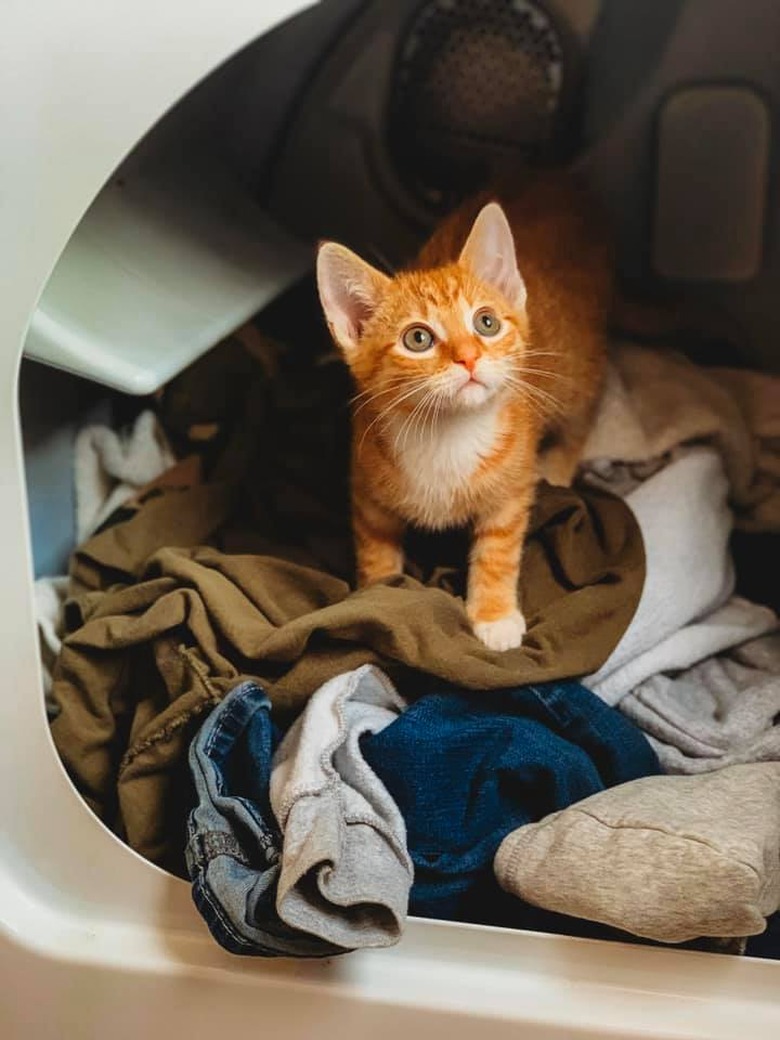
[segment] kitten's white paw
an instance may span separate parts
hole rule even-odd
[[[478,638],[490,649],[496,651],[503,651],[519,647],[526,631],[526,624],[523,614],[515,610],[512,614],[496,620],[478,622],[474,622],[474,631]]]

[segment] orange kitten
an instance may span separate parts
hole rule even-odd
[[[317,264],[319,293],[327,322],[359,389],[353,411],[352,506],[359,580],[363,585],[403,571],[402,539],[407,523],[434,530],[467,524],[474,526],[466,606],[476,634],[494,651],[519,646],[527,627],[518,603],[518,582],[523,544],[539,475],[559,484],[571,483],[597,401],[605,364],[605,329],[611,282],[608,248],[586,199],[562,176],[545,176],[505,203],[470,201],[444,222],[421,252],[415,267],[388,278],[343,246],[329,242],[320,246]]]

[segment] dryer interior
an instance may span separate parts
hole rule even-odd
[[[247,354],[268,374],[303,379],[299,400],[289,401],[287,435],[300,421],[308,448],[318,440],[327,459],[339,458],[343,428],[306,428],[307,395],[321,384],[341,393],[343,374],[331,361],[311,275],[314,242],[334,237],[390,269],[407,260],[430,228],[463,195],[515,167],[548,162],[574,166],[611,214],[622,285],[644,305],[681,308],[684,323],[644,333],[645,344],[681,349],[699,365],[777,369],[780,201],[770,189],[776,174],[775,138],[780,117],[780,14],[772,0],[749,0],[737,20],[727,0],[644,0],[627,6],[616,0],[405,0],[401,3],[326,0],[253,44],[200,84],[139,143],[82,220],[44,292],[22,364],[20,398],[36,578],[64,574],[72,550],[86,530],[73,496],[128,485],[127,501],[148,480],[85,474],[98,451],[82,431],[97,424],[136,432],[141,415],[179,401],[182,428],[167,430],[174,454],[208,454],[236,400],[246,404],[242,382]],[[740,594],[778,608],[764,562],[776,549],[775,535],[735,532],[731,542]],[[260,426],[247,432],[284,452],[289,440]],[[208,364],[220,354],[240,358],[236,375]],[[748,950],[780,956],[770,931]],[[252,333],[236,347],[233,330],[251,320]],[[204,382],[214,393],[181,406],[181,395],[202,393]],[[317,514],[301,501],[301,514],[314,524]],[[282,343],[282,354],[268,353],[265,342]],[[93,511],[93,531],[108,518]]]

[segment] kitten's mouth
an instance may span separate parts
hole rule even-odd
[[[486,383],[479,379],[472,376],[469,380],[463,382],[456,392],[453,403],[458,407],[470,408],[480,406],[492,397],[492,393],[490,387]]]
[[[469,379],[459,388],[459,392],[461,392],[472,386],[477,385],[482,387],[487,388],[485,383],[473,374],[470,374]]]

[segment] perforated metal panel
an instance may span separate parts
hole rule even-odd
[[[519,161],[544,155],[553,143],[571,73],[572,44],[546,7],[537,0],[434,0],[419,7],[401,36],[392,76],[388,128],[390,150],[402,179],[417,196],[435,204],[469,189],[483,177],[485,168],[501,161]]]

